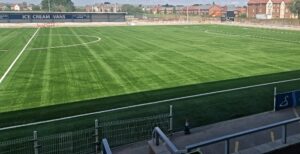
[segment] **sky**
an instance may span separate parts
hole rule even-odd
[[[125,4],[149,4],[147,5],[156,4],[170,4],[175,5],[198,4],[203,4],[212,3],[213,1],[218,4],[225,4],[242,5],[246,5],[247,0],[72,0],[75,4],[75,5],[79,6],[90,5],[95,3],[100,3],[107,2]],[[38,4],[42,1],[40,0],[0,0],[0,2],[16,3],[20,3],[24,1],[28,2],[29,3]]]

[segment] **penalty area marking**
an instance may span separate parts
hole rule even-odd
[[[13,129],[20,128],[24,127],[37,125],[66,120],[77,118],[99,114],[107,113],[117,111],[139,107],[148,106],[152,105],[165,103],[175,101],[193,98],[218,94],[235,91],[249,89],[257,87],[261,87],[270,85],[279,84],[296,81],[300,81],[300,78],[293,78],[295,79],[284,80],[259,84],[248,86],[241,87],[223,90],[211,92],[188,96],[169,99],[158,101],[135,105],[122,107],[106,110],[99,111],[90,113],[81,114],[73,116],[66,117],[48,120],[37,122],[12,126],[1,128],[0,127],[0,131],[8,130]]]
[[[80,37],[95,38],[96,38],[96,40],[88,42],[81,43],[68,45],[56,46],[50,47],[34,48],[26,49],[31,51],[36,50],[42,50],[51,49],[66,48],[80,46],[82,46],[96,43],[101,41],[101,38],[97,36],[81,35],[76,35]],[[58,33],[57,36],[61,36],[75,37],[75,36],[75,35],[73,35],[65,34],[60,35]],[[51,35],[53,36],[56,36],[56,33],[55,35]],[[42,36],[41,34],[40,36]]]
[[[39,32],[40,28],[38,28],[26,44],[14,60],[4,74],[0,79],[0,84],[1,84],[11,70],[15,64],[21,56],[31,42],[38,32]]]

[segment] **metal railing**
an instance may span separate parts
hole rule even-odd
[[[102,140],[101,146],[102,148],[102,154],[112,154],[112,152],[108,143],[107,139],[105,138],[103,139]]]
[[[300,118],[295,118],[293,119],[284,121],[273,124],[268,125],[252,129],[237,133],[233,134],[210,140],[186,146],[186,148],[185,148],[187,152],[190,152],[195,149],[205,146],[221,142],[225,141],[225,149],[224,147],[225,154],[229,154],[230,152],[230,141],[231,139],[250,134],[266,130],[281,126],[282,128],[282,143],[285,144],[287,143],[287,125],[293,123],[300,121]]]
[[[156,145],[159,146],[159,142],[160,138],[165,144],[166,142],[166,145],[169,151],[173,154],[179,154],[181,153],[180,150],[177,149],[177,148],[170,140],[163,132],[159,127],[155,127],[152,134],[153,143],[154,141]]]
[[[163,130],[167,132],[172,131],[172,119],[173,113],[172,106],[170,106],[170,113],[138,118],[114,121],[100,122],[96,118],[94,127],[79,130],[60,133],[56,134],[52,134],[44,135],[41,132],[38,136],[38,131],[34,131],[33,134],[25,138],[21,138],[10,140],[4,141],[0,141],[0,154],[51,154],[62,153],[83,154],[92,153],[99,154],[101,150],[106,149],[106,154],[110,154],[109,147],[114,147],[127,144],[145,140],[147,139],[151,139],[152,135],[152,131],[154,127],[159,126]],[[104,140],[101,141],[102,137],[106,139],[106,141]],[[109,146],[107,140],[111,141]]]

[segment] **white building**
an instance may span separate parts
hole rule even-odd
[[[19,4],[14,4],[11,8],[12,11],[21,11],[21,8]]]

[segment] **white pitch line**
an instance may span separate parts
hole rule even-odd
[[[0,131],[18,128],[36,125],[43,124],[60,121],[83,117],[88,116],[105,113],[117,111],[134,108],[139,107],[147,106],[152,105],[165,103],[175,101],[182,100],[186,99],[199,97],[217,94],[235,91],[247,89],[264,86],[277,84],[290,82],[295,81],[299,81],[300,79],[300,78],[296,78],[294,79],[284,80],[280,81],[272,82],[261,84],[254,85],[236,88],[211,92],[194,95],[189,96],[181,97],[170,99],[152,102],[141,104],[134,105],[130,106],[121,107],[112,109],[99,111],[90,113],[82,114],[77,115],[73,116],[66,117],[49,120],[37,122],[32,123],[24,124],[13,126],[1,128],[0,127]]]
[[[28,46],[33,39],[36,35],[40,29],[39,27],[32,36],[27,43],[23,48],[20,53],[19,53],[15,59],[11,64],[4,74],[1,78],[0,80],[0,84],[1,84],[11,70],[15,64],[21,56]]]
[[[27,49],[32,51],[35,50],[40,50],[51,49],[66,48],[80,46],[92,44],[96,43],[101,41],[101,38],[97,36],[81,35],[77,35],[77,36],[81,37],[79,36],[86,37],[94,38],[98,39],[93,41],[87,42],[76,44],[67,45],[57,46],[49,47],[35,48]],[[61,35],[57,35],[60,36],[70,36],[74,37],[75,35],[71,35],[63,34]]]

